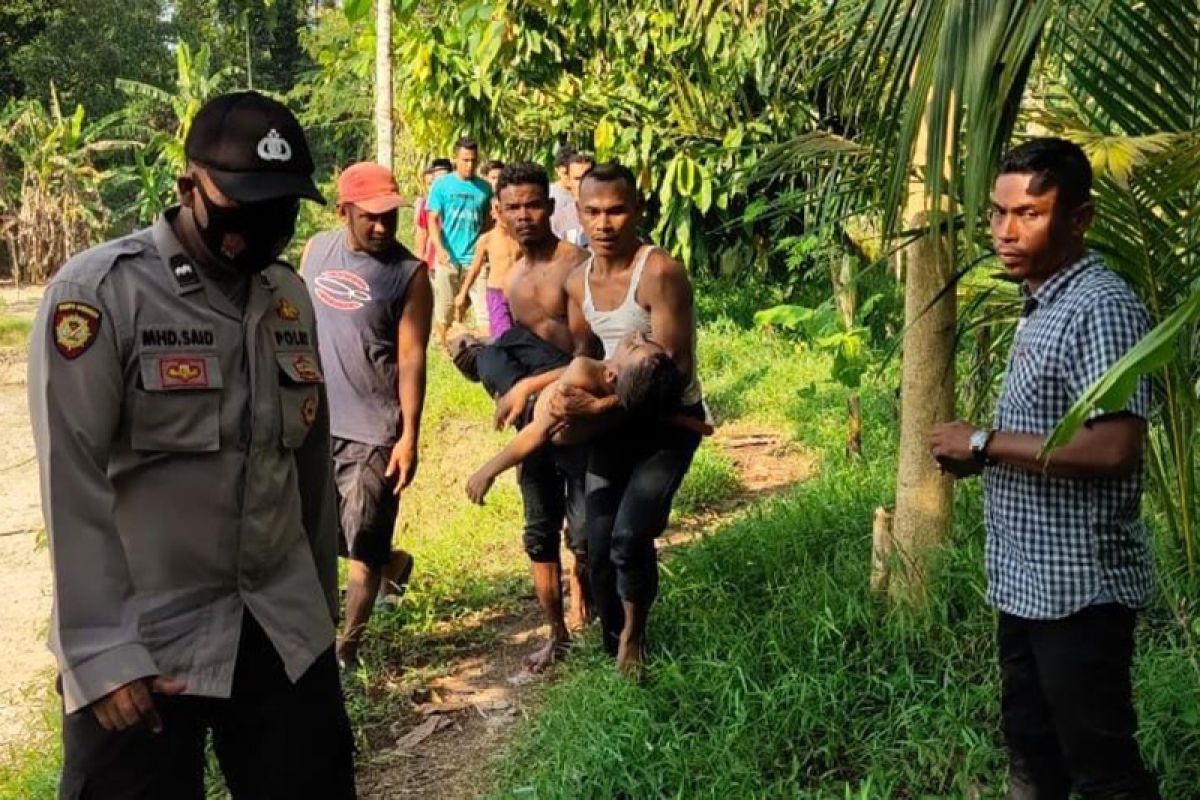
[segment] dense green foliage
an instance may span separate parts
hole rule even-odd
[[[868,382],[863,391],[869,454],[861,461],[841,456],[840,390],[822,381],[827,366],[822,356],[798,355],[788,344],[725,328],[708,330],[702,351],[717,413],[725,419],[769,413],[821,458],[821,474],[781,499],[751,508],[742,519],[675,554],[664,564],[664,593],[652,622],[654,664],[642,686],[616,676],[611,661],[599,655],[573,663],[568,676],[553,687],[526,735],[496,762],[503,782],[495,797],[558,798],[665,797],[762,797],[847,798],[1000,796],[1003,784],[993,612],[984,603],[982,512],[977,485],[959,493],[957,527],[937,571],[929,614],[914,616],[890,607],[867,590],[872,509],[892,495],[894,447],[890,421],[895,413],[887,382]],[[1200,775],[1200,674],[1194,657],[1200,629],[1190,611],[1180,611],[1169,578],[1162,599],[1141,628],[1136,684],[1143,748],[1162,779],[1163,797],[1191,797]],[[794,391],[817,380],[814,392]]]

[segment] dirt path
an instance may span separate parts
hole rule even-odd
[[[369,736],[372,750],[359,773],[359,793],[364,800],[467,800],[478,797],[489,788],[487,768],[492,756],[512,737],[517,722],[537,709],[541,688],[554,679],[553,673],[532,680],[521,670],[524,657],[549,633],[529,598],[525,612],[490,621],[503,632],[497,640],[462,651],[444,674],[428,682],[425,689],[415,692],[410,705],[388,729]],[[812,475],[816,461],[777,431],[735,424],[720,430],[714,440],[736,464],[744,492],[729,507],[682,519],[659,540],[663,551],[700,538],[727,523],[748,505],[746,501],[779,492]]]
[[[0,598],[0,652],[5,654],[0,674],[0,749],[19,740],[30,722],[39,720],[43,696],[51,678],[53,661],[44,643],[51,595],[49,555],[40,541],[43,527],[39,502],[38,480],[26,401],[24,348],[0,347],[0,459]],[[0,290],[0,316],[32,319],[41,291],[4,288]]]

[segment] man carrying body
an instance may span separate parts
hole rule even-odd
[[[585,256],[582,250],[559,240],[550,232],[549,219],[552,208],[545,171],[532,163],[506,166],[500,179],[498,200],[501,218],[521,244],[522,254],[511,270],[506,291],[515,325],[489,346],[475,348],[475,369],[467,368],[497,400],[496,425],[503,428],[520,420],[535,392],[528,389],[530,377],[567,366],[576,347],[567,324],[566,278]],[[586,452],[576,446],[541,450],[523,462],[517,475],[525,511],[524,546],[531,560],[536,595],[551,627],[550,642],[527,661],[531,671],[540,671],[564,654],[570,638],[564,616],[561,583],[560,534],[564,519],[568,519],[569,547],[576,560],[568,578],[572,599],[570,627],[583,627],[590,619],[582,502]]]
[[[638,232],[642,204],[632,172],[617,163],[595,166],[580,181],[579,211],[594,254],[569,277],[566,288],[570,299],[570,327],[577,343],[594,335],[602,342],[605,358],[611,358],[622,338],[636,331],[661,344],[685,379],[681,413],[703,423],[693,428],[634,419],[592,444],[586,482],[587,541],[593,595],[602,624],[604,647],[617,658],[619,669],[634,676],[640,672],[645,656],[648,615],[659,590],[655,540],[666,528],[674,495],[684,478],[708,421],[695,368],[696,333],[690,280],[682,266],[663,251],[640,241]],[[557,418],[613,413],[616,402],[612,397],[599,398],[567,388],[557,393],[551,408]],[[548,374],[526,383],[534,391],[556,375]]]
[[[448,159],[440,158],[433,160],[423,174],[426,196],[418,197],[414,205],[414,251],[425,263],[428,267],[432,268],[436,260],[436,253],[433,247],[429,232],[427,201],[432,185],[438,178],[450,173],[453,169],[453,165]]]
[[[440,345],[445,349],[447,331],[452,320],[454,300],[460,287],[463,272],[472,262],[479,237],[486,224],[492,198],[491,186],[476,174],[478,159],[478,146],[472,139],[462,138],[455,145],[455,172],[434,182],[428,202],[430,236],[436,255],[433,278],[434,305],[433,324]],[[480,283],[471,297],[477,329],[482,330],[488,326],[484,285]]]
[[[983,474],[987,544],[988,601],[999,609],[998,638],[1002,727],[1010,758],[1010,800],[1066,800],[1072,788],[1085,798],[1157,798],[1159,793],[1138,752],[1130,676],[1136,611],[1148,602],[1153,586],[1152,558],[1140,513],[1144,448],[1150,399],[1149,385],[1143,378],[1123,410],[1111,413],[1096,409],[1069,443],[1043,456],[1046,437],[1073,404],[1149,330],[1149,315],[1127,285],[1085,248],[1084,235],[1093,218],[1090,163],[1080,147],[1061,139],[1035,139],[1013,150],[1003,161],[991,200],[991,234],[1006,273],[1021,281],[1025,304],[991,430],[958,421],[935,426],[930,436],[931,451],[943,468],[959,477]]]
[[[342,699],[333,647],[337,598],[335,513],[328,441],[328,416],[312,311],[303,283],[290,267],[275,260],[292,235],[301,197],[322,199],[311,179],[312,163],[300,125],[282,105],[252,91],[217,96],[198,111],[186,140],[187,172],[176,180],[182,205],[168,210],[150,228],[79,254],[64,265],[48,286],[31,337],[29,396],[56,585],[50,640],[58,661],[63,702],[63,797],[203,798],[207,732],[233,797],[353,797],[352,737]]]
[[[338,211],[345,228],[319,234],[307,243],[302,262],[320,332],[320,353],[325,367],[331,414],[332,453],[344,550],[349,562],[344,635],[338,646],[339,661],[348,669],[356,665],[363,635],[378,593],[396,593],[412,571],[412,556],[391,546],[399,505],[399,495],[415,476],[426,383],[426,358],[433,299],[428,275],[416,258],[396,240],[397,212],[401,199],[389,169],[365,161],[347,168],[338,179]]]

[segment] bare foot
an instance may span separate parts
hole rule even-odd
[[[580,602],[573,602],[570,607],[566,617],[566,625],[569,631],[574,632],[579,632],[584,630],[592,623],[593,619],[590,608]]]
[[[531,673],[539,674],[553,664],[565,657],[570,647],[570,640],[550,639],[543,647],[526,657],[525,666]]]
[[[645,668],[645,645],[644,641],[626,639],[622,637],[619,643],[617,658],[617,669],[622,675],[639,682],[644,678]]]

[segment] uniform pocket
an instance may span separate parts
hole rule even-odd
[[[276,354],[279,370],[279,392],[281,444],[285,448],[291,449],[301,447],[317,418],[320,400],[319,386],[324,380],[314,356],[308,352],[282,352]]]
[[[131,448],[140,451],[188,452],[216,452],[220,445],[220,391],[222,384],[218,358],[214,355],[185,355],[152,354],[140,356],[141,387],[134,392],[131,429]]]

